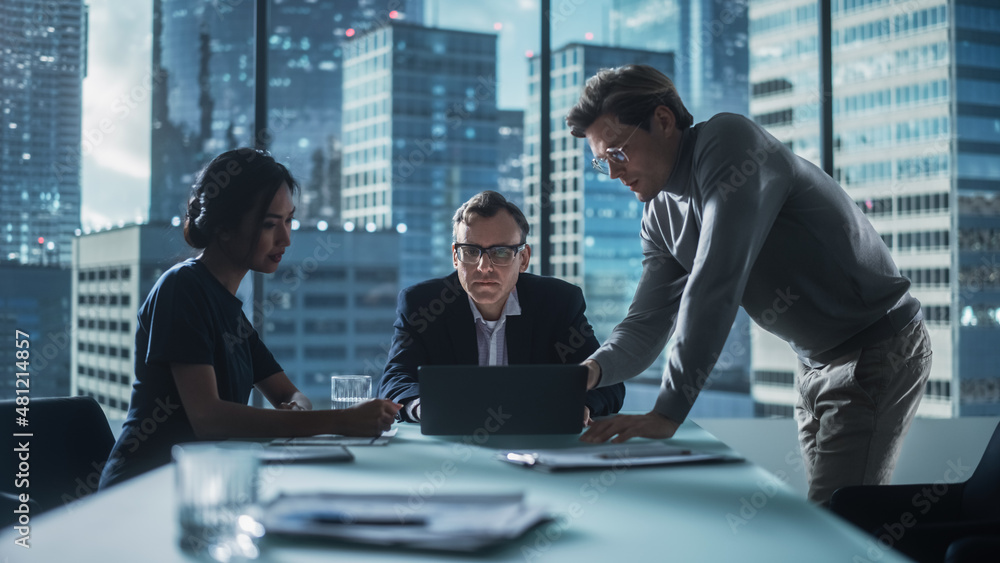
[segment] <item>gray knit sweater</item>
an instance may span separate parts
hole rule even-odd
[[[759,326],[788,342],[800,359],[810,365],[825,363],[831,352],[849,352],[885,335],[864,331],[896,310],[893,332],[919,314],[919,303],[908,293],[909,281],[900,275],[884,242],[844,190],[820,169],[794,153],[756,124],[740,115],[722,114],[683,132],[674,169],[662,191],[644,207],[641,234],[644,255],[642,276],[627,316],[592,357],[602,366],[601,387],[623,381],[640,373],[654,361],[673,332],[675,337],[654,411],[682,423],[719,356],[739,306],[743,307]]]

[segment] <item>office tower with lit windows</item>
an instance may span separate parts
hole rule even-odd
[[[82,0],[57,0],[39,3],[33,0],[5,0],[0,6],[0,163],[0,260],[24,264],[69,267],[71,252],[71,238],[80,225],[81,177],[82,82],[86,72],[87,9]]]
[[[745,115],[749,113],[748,69],[749,65],[747,2],[742,0],[613,0],[608,19],[612,45],[674,53],[674,69],[670,76],[687,108],[697,123],[708,119],[717,113],[728,112]],[[708,387],[728,389],[743,394],[747,392],[750,365],[749,318],[741,309],[738,313],[722,356]],[[745,396],[734,399],[732,408],[719,405],[711,414],[717,416],[735,416],[745,412]]]
[[[498,191],[520,208],[523,208],[523,185],[524,181],[523,172],[524,142],[524,112],[520,110],[499,110],[498,165]]]
[[[899,269],[912,282],[911,293],[921,301],[934,352],[933,367],[919,415],[936,417],[1000,414],[1000,381],[995,370],[1000,354],[996,345],[1000,329],[1000,79],[1000,7],[988,0],[833,0],[834,153],[835,177],[863,210],[891,250]],[[751,110],[754,119],[806,159],[819,162],[817,8],[812,0],[763,1],[750,4]],[[791,414],[795,360],[786,346],[756,328],[753,334],[753,392],[759,414]]]
[[[150,221],[167,221],[183,216],[183,207],[197,172],[215,155],[231,148],[254,145],[254,2],[214,2],[203,0],[155,0],[153,5],[152,136]],[[278,161],[287,165],[303,189],[297,202],[297,217],[307,225],[339,220],[342,43],[356,34],[389,21],[422,22],[423,0],[339,0],[335,2],[289,0],[271,3],[268,43],[268,148]]]
[[[452,215],[456,208],[477,192],[497,188],[498,112],[496,106],[496,35],[430,28],[395,22],[350,40],[345,46],[343,80],[343,115],[342,218],[346,227],[371,231],[394,229],[401,233],[399,257],[384,256],[384,260],[399,260],[401,287],[453,272],[450,247],[452,240]]]
[[[674,53],[674,70],[670,75],[697,124],[722,111],[746,115],[748,111],[748,21],[746,0],[613,0],[608,19],[611,41],[614,46]]]

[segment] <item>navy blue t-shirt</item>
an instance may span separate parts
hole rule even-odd
[[[197,440],[181,402],[170,367],[171,363],[213,365],[219,397],[224,400],[246,405],[254,384],[282,370],[243,313],[242,302],[226,289],[199,260],[190,259],[174,266],[161,276],[139,310],[135,338],[135,376],[128,415],[119,438],[102,473],[101,489],[170,462],[173,444]]]

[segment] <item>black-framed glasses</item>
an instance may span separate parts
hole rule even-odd
[[[509,265],[513,262],[516,255],[525,247],[525,243],[508,246],[501,245],[484,248],[477,245],[464,243],[454,243],[455,252],[457,257],[460,262],[468,264],[478,264],[484,252],[488,255],[492,264],[496,266],[505,266]]]
[[[635,126],[635,128],[621,145],[620,147],[615,147],[607,148],[605,152],[606,157],[595,157],[592,161],[593,168],[604,175],[610,175],[610,163],[613,162],[619,165],[626,164],[629,160],[627,155],[624,150],[625,146],[640,126]]]

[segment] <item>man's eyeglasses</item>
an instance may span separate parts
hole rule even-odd
[[[624,147],[639,128],[637,125],[620,147],[607,148],[605,152],[606,157],[595,157],[592,161],[593,168],[599,172],[606,175],[610,175],[610,163],[613,162],[619,165],[626,164],[629,160],[627,155],[624,151]]]
[[[456,255],[460,262],[468,264],[478,264],[484,252],[488,255],[492,264],[496,266],[506,266],[512,263],[517,253],[525,247],[525,243],[511,246],[493,246],[488,248],[484,248],[477,245],[462,243],[454,243]]]

